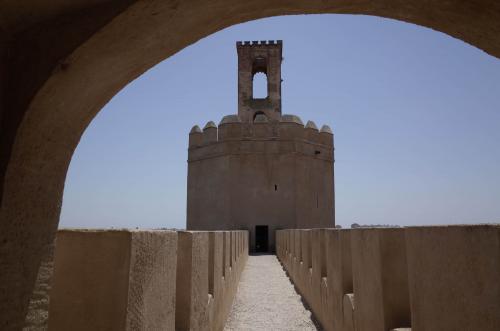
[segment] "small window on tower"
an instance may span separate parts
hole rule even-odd
[[[267,81],[267,75],[262,72],[258,72],[254,74],[253,81],[253,98],[256,99],[263,99],[267,97],[268,96]]]
[[[276,192],[278,188],[276,184],[274,185],[274,189]]]

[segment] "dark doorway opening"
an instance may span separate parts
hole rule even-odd
[[[255,228],[255,252],[268,252],[268,226],[266,225],[257,225]]]

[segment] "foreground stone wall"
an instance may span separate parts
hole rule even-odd
[[[54,272],[50,297],[49,330],[222,330],[233,300],[239,279],[248,255],[248,235],[247,231],[194,232],[107,230],[59,230],[57,236]]]
[[[368,228],[348,230],[339,229],[277,230],[277,255],[295,285],[325,330],[344,331],[380,331],[410,328],[414,331],[500,330],[500,250],[500,225],[478,225],[474,226],[448,226],[393,228]]]

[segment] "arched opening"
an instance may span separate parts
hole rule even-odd
[[[22,31],[23,35],[15,41],[22,46],[12,51],[13,73],[24,72],[12,84],[14,91],[6,102],[8,111],[16,114],[9,126],[2,168],[2,218],[0,236],[3,271],[0,275],[1,292],[4,297],[2,308],[7,317],[2,321],[3,325],[19,325],[24,318],[27,302],[40,260],[42,248],[52,241],[58,221],[66,172],[73,152],[84,130],[100,109],[127,84],[157,63],[197,40],[224,27],[260,17],[296,13],[353,13],[395,18],[434,28],[473,44],[491,54],[500,55],[500,42],[498,32],[499,11],[497,2],[485,2],[480,10],[471,12],[467,4],[436,2],[423,8],[415,1],[403,5],[396,3],[390,6],[362,2],[354,6],[350,3],[333,6],[329,3],[309,3],[305,5],[302,1],[295,1],[285,5],[272,1],[249,7],[246,1],[207,7],[206,3],[187,6],[158,2],[148,4],[136,3],[119,13],[103,10],[101,15],[90,17],[77,9],[73,13],[79,20],[68,20],[69,13],[39,18],[39,22],[46,23],[45,34],[39,34],[39,26],[13,27],[12,34]],[[23,57],[33,39],[37,41],[41,51],[31,56],[45,57],[45,48],[51,47],[52,51],[43,61],[34,61],[29,57]],[[68,27],[67,33],[56,41],[57,47],[53,47],[54,40],[49,31],[65,31],[60,25]],[[19,285],[13,290],[12,283]],[[87,24],[80,18],[85,17]]]
[[[267,120],[267,118],[264,112],[260,111],[257,112],[256,111],[253,117],[253,121],[255,122],[258,117]]]
[[[256,99],[263,99],[267,97],[268,95],[268,85],[267,76],[264,72],[258,72],[254,74],[253,79],[253,98]]]

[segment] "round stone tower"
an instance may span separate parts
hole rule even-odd
[[[202,130],[194,125],[189,135],[187,204],[187,230],[220,230],[243,229],[250,231],[250,250],[255,251],[275,251],[275,230],[286,228],[307,228],[330,227],[335,226],[334,209],[334,160],[333,133],[326,124],[319,131],[312,120],[305,125],[297,115],[281,115],[281,75],[282,41],[237,42],[238,58],[238,115],[226,115],[217,126],[209,121]],[[253,98],[253,76],[259,72],[266,74],[268,97],[260,99]]]

